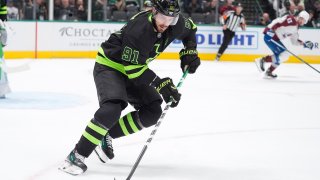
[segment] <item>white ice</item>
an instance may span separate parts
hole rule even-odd
[[[267,80],[262,78],[254,63],[203,62],[197,73],[188,75],[181,88],[182,99],[178,107],[169,110],[133,177],[133,180],[274,180],[320,180],[320,74],[303,64],[282,64],[276,72],[279,77],[275,80]],[[85,127],[98,107],[95,87],[92,75],[94,60],[33,60],[30,65],[31,69],[23,72],[8,74],[12,91],[5,100],[0,100],[0,180],[114,180],[124,180],[129,173],[152,129],[150,128],[129,136],[114,140],[115,159],[103,165],[93,153],[87,160],[88,172],[79,176],[73,176],[59,171],[58,167],[73,148],[83,132]],[[151,62],[151,68],[162,77],[171,76],[176,84],[182,75],[179,61],[159,61]],[[8,66],[20,65],[29,60],[7,61]],[[320,65],[312,65],[319,69]],[[132,109],[128,108],[124,113]]]

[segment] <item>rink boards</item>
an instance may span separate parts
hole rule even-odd
[[[97,50],[101,43],[107,39],[114,32],[120,29],[125,24],[121,23],[102,23],[80,22],[27,22],[13,21],[9,23],[9,42],[5,49],[5,55],[6,59],[28,58],[95,58]],[[225,61],[245,61],[243,62],[253,61],[255,58],[272,53],[265,44],[263,40],[263,27],[248,27],[246,31],[243,31],[239,28],[231,43],[222,58]],[[198,25],[197,40],[199,54],[202,60],[213,60],[222,42],[223,34],[220,26],[204,25]],[[309,29],[305,28],[300,30],[300,39],[304,41],[310,40],[313,44],[313,50],[305,49],[300,46],[295,46],[291,45],[290,40],[285,40],[284,43],[288,49],[305,60],[311,63],[320,63],[320,53],[319,44],[320,42],[319,29]],[[181,42],[176,39],[157,59],[179,59],[178,53],[183,46]],[[288,62],[300,62],[291,56]]]

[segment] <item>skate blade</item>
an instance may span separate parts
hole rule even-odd
[[[278,77],[273,77],[266,75],[265,74],[263,78],[265,79],[269,79],[272,80],[272,79],[276,79]]]
[[[264,72],[260,67],[260,65],[259,58],[257,59],[255,59],[255,63],[259,72]]]
[[[84,173],[84,171],[79,167],[71,164],[70,162],[66,161],[65,161],[62,166],[58,168],[60,170],[66,173],[76,176]]]
[[[102,163],[106,163],[109,159],[104,153],[100,147],[101,146],[97,146],[95,150],[94,151],[96,155],[97,155],[99,159]]]

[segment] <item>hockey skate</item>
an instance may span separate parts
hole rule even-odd
[[[112,142],[112,137],[107,133],[104,137],[100,144],[98,145],[94,151],[97,155],[101,161],[101,162],[105,163],[109,160],[113,159],[114,157]]]
[[[265,78],[268,79],[273,79],[277,78],[277,75],[272,73],[272,71],[268,70],[267,70],[265,74]]]
[[[260,72],[264,72],[265,70],[264,63],[265,65],[265,60],[264,59],[266,58],[263,57],[261,58],[259,58],[255,59],[255,63],[257,67]]]
[[[221,54],[218,53],[216,56],[215,61],[220,61]]]
[[[72,175],[79,175],[83,173],[87,170],[87,166],[84,163],[84,161],[85,157],[77,153],[78,152],[74,149],[67,157],[64,163],[60,168],[59,166],[59,170],[63,171]]]

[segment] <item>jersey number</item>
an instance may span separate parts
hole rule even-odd
[[[124,61],[131,62],[133,64],[138,64],[138,61],[139,51],[134,50],[129,47],[126,46],[124,49],[123,53],[122,54],[122,58]]]

